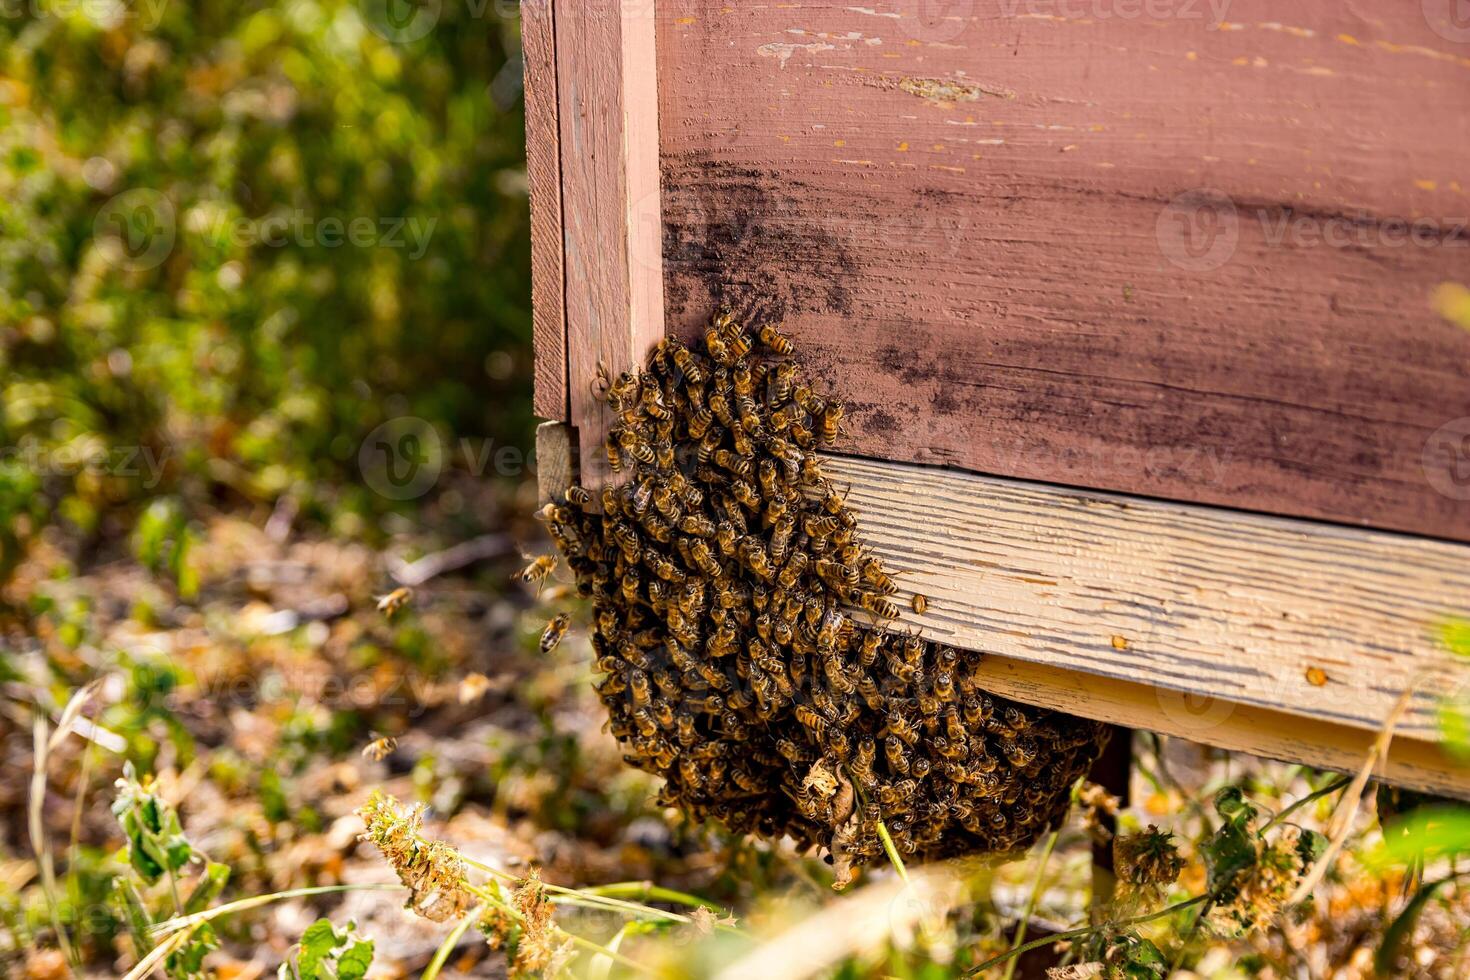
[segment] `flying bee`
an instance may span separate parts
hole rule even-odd
[[[556,615],[547,625],[541,635],[539,646],[540,651],[543,655],[552,652],[560,643],[569,629],[571,618],[570,614],[564,612]]]
[[[794,348],[790,340],[783,335],[775,326],[768,324],[760,329],[759,336],[761,343],[779,356],[789,356],[793,353]]]
[[[364,747],[361,753],[363,757],[373,761],[381,761],[393,753],[398,747],[398,740],[391,736],[384,736],[374,740]]]
[[[410,604],[413,597],[413,590],[404,586],[377,598],[376,609],[390,620]],[[550,559],[553,563],[554,568],[555,559]]]
[[[515,576],[520,581],[527,583],[536,583],[538,587],[538,595],[546,580],[556,568],[559,560],[553,555],[543,555],[535,558]]]

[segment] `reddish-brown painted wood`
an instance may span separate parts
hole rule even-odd
[[[569,418],[564,293],[560,144],[557,101],[555,35],[551,0],[521,0],[528,180],[530,189],[534,360],[533,410],[542,418],[563,421]]]
[[[579,479],[594,490],[615,478],[601,447],[615,420],[595,381],[643,364],[651,348],[664,336],[664,306],[655,21],[653,0],[556,0],[557,84],[559,89],[570,420],[577,430],[580,450]]]
[[[1219,22],[1207,0],[925,0],[764,4],[663,0],[658,7],[668,329],[689,335],[717,303],[765,293],[819,375],[852,406],[850,453],[1470,540],[1470,490],[1445,492],[1458,440],[1427,444],[1442,425],[1470,416],[1470,337],[1433,314],[1428,295],[1443,280],[1470,281],[1470,38],[1428,20],[1420,3],[1230,0]],[[1406,243],[1393,222],[1423,220],[1418,244]]]

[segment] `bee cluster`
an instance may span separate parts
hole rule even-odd
[[[627,483],[602,491],[597,514],[590,491],[576,486],[542,512],[583,593],[594,600],[593,645],[602,677],[597,689],[628,762],[665,779],[660,801],[735,830],[829,848],[840,886],[860,866],[881,854],[880,819],[900,853],[925,859],[974,852],[1005,852],[1026,846],[1066,812],[1070,788],[1096,758],[1104,737],[1101,725],[993,697],[977,683],[979,656],[880,628],[899,616],[895,582],[865,547],[843,494],[824,478],[816,450],[837,440],[843,409],[811,388],[793,360],[791,343],[770,325],[749,332],[728,313],[716,317],[697,351],[670,337],[659,345],[646,372],[624,374],[609,386],[607,397],[620,422],[606,443],[613,469],[632,469]]]

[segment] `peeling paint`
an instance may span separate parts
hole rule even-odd
[[[780,67],[784,69],[791,58],[798,51],[806,51],[814,53],[821,51],[836,50],[834,45],[819,42],[807,44],[773,42],[757,47],[757,53],[764,57],[774,57],[779,59]]]
[[[905,92],[935,103],[942,104],[966,101],[976,101],[983,95],[1009,99],[1015,98],[1015,93],[1008,89],[987,87],[979,84],[952,79],[916,78],[906,77],[899,80],[898,87]]]

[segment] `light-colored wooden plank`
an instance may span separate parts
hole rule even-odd
[[[1470,540],[1470,494],[1455,489],[1458,436],[1428,442],[1447,424],[1470,417],[1470,336],[1435,316],[1427,297],[1440,282],[1470,279],[1470,48],[1435,26],[1451,4],[1254,0],[1131,4],[1131,15],[1088,17],[1089,3],[882,0],[736,4],[725,0],[664,0],[659,4],[669,330],[686,337],[701,329],[716,302],[765,296],[817,374],[849,404],[850,454]]]
[[[1376,730],[1411,680],[1417,690],[1399,730],[1402,736],[1433,740],[1437,733],[1436,710],[1444,695],[1470,686],[1470,666],[1439,647],[1436,628],[1450,616],[1470,617],[1470,547],[1400,535],[835,456],[825,460],[829,477],[849,491],[863,538],[896,574],[904,602],[912,591],[929,597],[926,614],[904,614],[896,629],[918,628],[929,639],[1025,661],[1368,731]],[[1140,727],[1166,727],[1129,719]]]
[[[543,423],[537,427],[535,447],[539,503],[544,504],[563,496],[573,482],[573,464],[571,446],[572,430],[566,424],[552,421]]]
[[[1212,698],[1198,698],[1153,686],[993,655],[983,660],[980,669],[985,688],[1010,699],[1118,725],[1141,728],[1233,751],[1340,771],[1355,771],[1369,755],[1375,732]],[[1387,763],[1375,772],[1379,778],[1425,792],[1470,799],[1470,771],[1430,742],[1399,737],[1392,742]]]
[[[580,481],[591,489],[601,488],[613,477],[601,446],[615,419],[593,382],[601,374],[611,377],[641,364],[664,333],[658,108],[654,4],[645,0],[558,0],[555,5],[563,183],[567,328],[571,421],[578,432]]]
[[[564,421],[569,417],[566,344],[565,287],[563,267],[562,196],[555,31],[552,0],[521,0],[527,156],[527,172],[530,193],[534,364],[534,412],[544,418]]]

